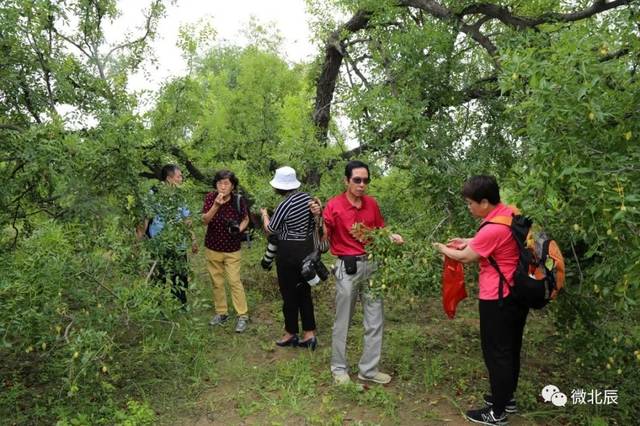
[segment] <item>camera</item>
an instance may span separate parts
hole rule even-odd
[[[226,222],[227,229],[230,234],[232,235],[236,235],[240,234],[240,226],[238,221],[233,219],[228,219]]]
[[[329,272],[328,270],[321,260],[319,251],[317,249],[313,251],[303,259],[302,264],[301,273],[303,277],[310,286],[314,286],[321,281],[325,281],[329,276]]]
[[[277,235],[273,234],[269,235],[267,249],[261,261],[261,265],[263,269],[268,270],[272,269],[272,264],[277,252],[278,244],[278,240]]]

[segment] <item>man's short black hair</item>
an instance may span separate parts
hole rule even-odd
[[[494,176],[486,175],[476,175],[478,176],[473,176],[466,181],[462,190],[462,195],[467,198],[479,203],[485,198],[491,205],[497,205],[500,201],[499,187]]]
[[[348,180],[352,177],[352,173],[354,169],[361,168],[365,168],[367,171],[368,176],[370,177],[370,175],[369,168],[367,164],[361,161],[357,160],[353,160],[348,162],[345,168],[345,176]]]
[[[236,189],[237,189],[239,184],[239,180],[233,172],[229,170],[225,169],[224,169],[217,172],[216,173],[213,179],[213,186],[215,187],[218,181],[222,180],[227,179],[233,184],[235,190]]]
[[[162,181],[166,181],[169,176],[173,176],[173,175],[179,168],[177,165],[173,164],[167,164],[162,167],[161,172],[161,179]]]

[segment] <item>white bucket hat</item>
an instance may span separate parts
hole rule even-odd
[[[301,184],[296,177],[296,173],[294,169],[288,166],[284,166],[276,170],[274,178],[270,181],[270,185],[276,189],[285,190],[290,190],[299,188]]]

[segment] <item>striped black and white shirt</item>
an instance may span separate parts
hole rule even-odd
[[[278,235],[279,240],[298,241],[304,241],[312,236],[313,227],[311,226],[313,222],[311,213],[309,209],[310,195],[304,192],[293,192],[287,196],[276,208],[271,218],[267,227],[270,232]]]

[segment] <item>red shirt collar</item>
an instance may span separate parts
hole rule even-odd
[[[360,207],[357,207],[353,205],[350,201],[347,196],[347,192],[345,191],[340,195],[340,199],[342,203],[345,208],[352,208],[358,210],[364,209],[367,202],[367,197],[368,196],[364,195],[361,197],[362,203]]]

